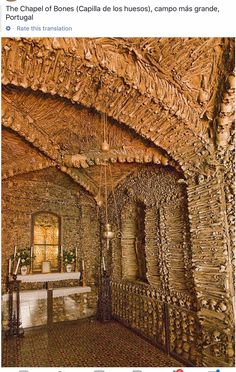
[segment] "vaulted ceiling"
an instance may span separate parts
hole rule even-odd
[[[234,111],[233,104],[234,84],[233,39],[211,38],[141,38],[51,39],[3,39],[2,70],[3,74],[2,111],[3,117],[2,166],[4,179],[17,175],[55,166],[93,194],[97,196],[100,179],[100,165],[106,160],[111,164],[110,169],[113,175],[114,186],[121,182],[126,176],[146,163],[169,165],[186,174],[202,173],[206,175],[219,164],[218,145],[225,149],[229,144]],[[108,116],[107,132],[111,150],[105,153],[100,150],[104,131],[101,114],[105,112]]]
[[[109,180],[111,172],[114,187],[128,174],[136,170],[142,163],[168,164],[180,170],[176,162],[171,159],[165,152],[118,123],[110,119],[107,125],[107,136],[110,146],[110,151],[104,153],[100,150],[103,139],[103,122],[100,114],[93,110],[73,105],[70,101],[39,92],[34,92],[29,89],[17,88],[11,85],[3,87],[2,97],[3,121],[4,125],[2,133],[3,138],[2,145],[2,161],[3,179],[20,174],[55,166],[59,167],[63,172],[69,174],[73,180],[79,183],[95,195],[98,193],[99,184],[104,182],[101,178],[100,164],[107,160],[111,163],[109,167]],[[13,115],[14,119],[17,118],[15,127],[5,122],[7,115]],[[25,129],[26,119],[31,124]]]

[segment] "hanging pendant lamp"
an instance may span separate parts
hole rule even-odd
[[[105,225],[103,233],[103,238],[107,239],[107,241],[113,238],[115,234],[114,233],[108,219],[108,195],[107,174],[107,169],[109,165],[108,164],[106,158],[102,165],[101,163],[101,168],[100,177],[102,177],[102,172],[103,174],[104,179],[105,197]],[[104,153],[109,152],[110,148],[107,138],[107,117],[105,113],[103,116],[103,141],[101,145],[101,151]],[[100,182],[99,193],[100,195],[101,180],[100,178]],[[112,178],[111,172],[111,168],[110,171],[110,175]],[[114,197],[114,192],[113,195]]]

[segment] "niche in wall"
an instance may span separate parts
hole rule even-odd
[[[121,240],[122,258],[122,278],[130,280],[137,280],[147,282],[147,267],[146,263],[145,242],[145,205],[140,202],[134,202],[124,206],[121,215],[121,220],[122,236]]]
[[[45,261],[50,261],[51,271],[58,271],[59,264],[58,259],[59,254],[60,236],[60,217],[55,214],[47,212],[40,212],[33,215],[32,221],[33,229],[32,227],[33,236],[32,234],[33,250],[35,258],[33,262],[33,272],[40,272],[42,268],[42,263]]]
[[[136,279],[146,282],[147,282],[147,267],[146,262],[145,241],[145,219],[146,209],[144,203],[140,202],[136,203],[135,217],[134,215],[136,225],[136,229],[135,234],[136,232],[135,245],[135,250],[137,262],[138,270],[138,276]]]
[[[119,201],[120,223],[122,233],[120,242],[113,242],[113,263],[121,266],[121,274],[117,269],[114,276],[115,279],[141,280],[157,288],[165,294],[173,293],[176,297],[180,291],[193,296],[193,283],[191,257],[191,244],[189,238],[189,228],[185,186],[177,181],[183,176],[171,167],[143,166],[143,168],[126,178],[125,182],[116,189],[116,197]],[[138,238],[139,252],[142,257],[143,267],[139,268],[135,246]],[[115,208],[111,204],[109,209]],[[115,224],[115,211],[114,213],[114,226]]]

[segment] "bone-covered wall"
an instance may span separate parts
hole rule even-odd
[[[200,340],[199,325],[196,309],[196,295],[194,291],[189,224],[186,200],[186,185],[180,174],[171,168],[156,166],[145,166],[132,174],[116,189],[115,197],[118,201],[117,211],[111,195],[110,198],[110,205],[113,222],[116,232],[116,237],[112,243],[112,261],[113,315],[155,342],[160,346],[185,361],[194,365],[199,363],[198,344]],[[136,239],[135,230],[135,205],[141,202],[145,207],[145,249],[147,265],[147,283],[140,281],[138,277],[137,257],[135,250]],[[167,318],[169,326],[165,328]],[[117,222],[117,213],[120,220]]]
[[[2,268],[3,289],[5,292],[5,285],[6,275],[8,268],[7,261],[14,251],[14,245],[19,250],[27,248],[29,249],[32,243],[32,217],[35,212],[49,212],[56,213],[61,219],[61,244],[65,250],[73,250],[77,247],[79,262],[79,270],[82,270],[81,263],[83,258],[86,271],[86,284],[92,288],[92,292],[88,294],[94,315],[96,311],[99,257],[99,248],[100,244],[99,235],[99,223],[96,217],[96,206],[92,198],[80,187],[73,182],[69,177],[53,167],[51,168],[14,177],[3,182],[2,195]],[[22,285],[22,290],[28,290],[41,289],[42,285],[31,283],[32,284]],[[79,283],[66,283],[60,283],[61,286],[74,286]],[[89,231],[87,226],[90,226]]]
[[[187,181],[173,169],[156,166],[146,166],[135,172],[127,178],[125,182],[116,189],[115,197],[119,200],[117,211],[111,197],[110,198],[113,220],[117,235],[112,244],[113,308],[114,316],[126,323],[186,362],[195,365],[231,365],[233,361],[233,323],[232,304],[225,292],[230,285],[232,279],[231,272],[227,272],[228,253],[225,233],[220,217],[224,217],[220,208],[224,195],[219,178],[206,182],[201,177],[194,186],[187,186]],[[135,231],[132,216],[135,217],[135,203],[142,201],[145,205],[145,243],[148,284],[137,281],[137,258],[135,254]],[[168,327],[160,333],[160,319],[168,319]],[[131,268],[131,275],[127,275],[126,267]],[[200,249],[195,251],[196,244]],[[147,315],[149,311],[152,321]],[[117,212],[120,218],[117,222]]]
[[[96,285],[98,273],[98,251],[100,246],[99,223],[103,222],[104,186],[99,189],[101,164],[108,163],[113,175],[113,184],[108,180],[108,190],[115,189],[116,203],[110,198],[109,209],[116,235],[108,251],[104,250],[107,265],[112,276],[113,315],[186,363],[198,366],[234,366],[234,317],[233,310],[234,288],[234,84],[234,38],[98,38],[92,39],[70,38],[5,38],[2,43],[3,97],[2,101],[3,129],[3,226],[4,252],[12,252],[18,229],[27,228],[19,239],[22,245],[28,243],[30,206],[25,201],[25,196],[33,193],[32,206],[39,208],[46,206],[40,201],[48,187],[42,180],[32,183],[31,176],[40,169],[45,175],[54,166],[81,190],[77,208],[70,184],[54,193],[50,191],[46,203],[54,210],[48,199],[63,201],[61,211],[68,227],[66,241],[83,239],[82,249],[87,253],[88,280]],[[145,205],[144,238],[147,274],[145,282],[140,281],[140,270],[135,249],[137,230],[137,202]],[[107,115],[107,131],[110,148],[106,153],[101,151],[103,114]],[[80,232],[73,232],[76,224],[80,224]],[[19,197],[20,204],[13,203],[14,196]],[[8,253],[4,254],[3,265],[5,273],[5,259]],[[14,233],[9,237],[9,226]]]

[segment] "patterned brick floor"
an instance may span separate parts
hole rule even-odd
[[[95,321],[87,320],[74,323],[55,325],[52,330],[42,329],[38,329],[26,332],[25,337],[21,339],[13,338],[1,341],[3,345],[2,358],[3,356],[2,366],[7,367],[139,367],[170,367],[180,366],[180,363],[168,356],[145,340],[115,321],[104,324]]]

